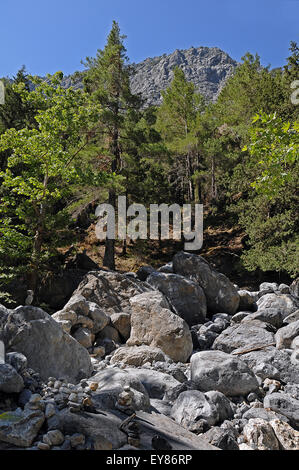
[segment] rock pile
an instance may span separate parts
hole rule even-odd
[[[11,310],[0,306],[0,339],[5,347],[5,360],[0,363],[0,449],[70,450],[151,449],[227,449],[232,450],[255,449],[262,450],[299,449],[299,315],[298,280],[290,286],[284,284],[264,283],[254,292],[238,288],[199,256],[182,252],[175,256],[173,262],[156,270],[145,266],[136,273],[123,274],[101,270],[88,273],[63,309],[51,316],[37,307],[27,306]]]

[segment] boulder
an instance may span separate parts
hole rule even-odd
[[[130,299],[131,309],[131,335],[127,342],[128,346],[139,346],[143,344],[159,348],[174,361],[186,362],[192,353],[193,347],[191,334],[187,324],[184,320],[170,310],[170,306],[168,302],[161,292],[157,291],[142,293]]]
[[[299,364],[295,365],[290,362],[290,356],[287,350],[278,350],[276,347],[271,346],[258,350],[249,352],[240,356],[250,369],[254,370],[256,374],[263,379],[270,378],[276,379],[288,383],[299,383]]]
[[[137,369],[126,369],[130,374],[135,376],[142,384],[145,388],[150,398],[165,399],[167,394],[168,394],[176,387],[181,383],[172,376],[162,372],[151,369],[145,369],[139,368]]]
[[[275,336],[276,342],[276,348],[279,349],[286,349],[290,348],[293,340],[298,336],[299,336],[299,320],[293,322],[286,326],[278,330]]]
[[[131,328],[131,319],[130,314],[122,312],[118,312],[111,315],[111,323],[113,326],[119,333],[126,342],[130,336]]]
[[[213,446],[200,436],[197,436],[184,428],[171,419],[163,415],[159,414],[142,412],[138,411],[137,414],[136,421],[140,428],[140,449],[149,450],[153,451],[152,443],[155,436],[160,436],[167,441],[173,450],[180,450],[184,451],[195,450],[219,450],[214,446]]]
[[[201,435],[206,441],[222,450],[240,450],[235,437],[231,429],[223,429],[220,427],[216,426]]]
[[[113,355],[110,362],[113,364],[116,363],[122,363],[136,367],[140,367],[146,363],[151,363],[159,361],[165,361],[166,357],[164,353],[158,348],[151,347],[143,345],[144,346],[121,347],[116,350]]]
[[[282,449],[285,450],[299,450],[299,431],[294,430],[290,425],[285,422],[281,421],[277,419],[273,419],[270,423],[279,442]]]
[[[256,309],[256,299],[255,295],[250,292],[246,290],[238,290],[238,294],[240,298],[239,306],[239,310],[246,311],[255,311]]]
[[[150,407],[150,403],[149,396],[146,389],[135,373],[135,370],[123,370],[116,367],[111,367],[103,370],[94,375],[90,380],[90,382],[94,382],[98,384],[98,388],[96,392],[93,393],[93,400],[102,408],[107,408],[114,409],[116,401],[119,395],[123,390],[124,386],[129,386],[134,393],[133,402],[135,410],[148,410]]]
[[[151,285],[154,289],[158,290],[164,294],[170,302],[175,312],[178,315],[186,321],[189,326],[196,325],[204,322],[206,317],[207,307],[205,295],[201,287],[195,282],[182,276],[175,274],[169,274],[154,272],[147,279],[147,283]]]
[[[299,320],[299,309],[297,310],[285,318],[284,319],[284,324],[291,324],[289,323],[295,322]]]
[[[174,273],[184,276],[198,283],[204,291],[207,301],[207,308],[213,313],[219,313],[224,312],[233,315],[237,310],[239,306],[240,298],[236,289],[226,276],[214,270],[206,260],[199,255],[191,254],[184,252],[178,252],[173,259],[173,267]]]
[[[299,277],[295,279],[290,286],[290,292],[292,296],[299,300]]]
[[[264,401],[264,408],[268,409],[268,408],[276,412],[286,416],[290,421],[291,425],[297,428],[299,427],[299,401],[288,394],[281,392],[275,392],[265,396]]]
[[[0,364],[0,392],[9,393],[20,393],[24,387],[24,383],[22,378],[15,369],[9,364]]]
[[[298,303],[292,295],[282,294],[268,293],[260,298],[257,302],[258,310],[262,310],[272,308],[270,309],[275,309],[280,311],[283,319],[290,315],[298,309]]]
[[[110,316],[114,313],[119,312],[130,313],[130,299],[138,294],[151,290],[150,287],[139,280],[127,275],[112,271],[107,271],[101,270],[88,273],[84,278],[72,296],[77,295],[83,296],[88,301],[96,303],[104,312]]]
[[[30,447],[42,426],[45,420],[43,412],[39,410],[30,410],[26,409],[23,411],[19,409],[18,410],[4,413],[0,415],[0,441],[12,444],[18,447]]]
[[[49,377],[63,377],[70,382],[76,382],[85,377],[89,377],[93,370],[90,358],[86,349],[82,347],[79,343],[63,330],[60,325],[45,312],[39,308],[30,306],[19,307],[7,315],[0,312],[0,338],[4,343],[8,351],[11,350],[19,352],[25,355],[28,362],[28,366],[40,374],[41,378],[45,380]]]
[[[279,442],[272,427],[270,423],[259,418],[250,419],[243,429],[243,434],[245,442],[254,450],[280,450]]]
[[[138,270],[136,274],[139,280],[144,281],[146,281],[148,276],[152,273],[157,271],[151,266],[148,266],[144,265],[146,266],[141,266]]]
[[[191,379],[197,389],[203,391],[216,390],[228,396],[234,396],[245,395],[257,389],[259,385],[257,380],[254,374],[243,361],[236,357],[225,353],[221,351],[202,351],[192,355],[191,360]]]
[[[218,392],[214,392],[210,396],[197,390],[190,390],[181,393],[174,403],[171,412],[171,416],[177,423],[182,425],[188,429],[192,429],[196,422],[202,419],[206,421],[211,426],[223,421],[228,418],[233,416],[233,411],[227,398]]]
[[[58,416],[59,420],[59,427],[64,434],[68,434],[81,433],[92,441],[94,446],[95,450],[108,450],[117,449],[127,443],[127,435],[119,429],[122,419],[108,411],[104,410],[97,414],[90,413],[86,412],[82,413],[72,413],[66,408],[60,412]]]
[[[276,328],[280,328],[282,326],[283,322],[283,316],[280,310],[275,309],[271,308],[269,308],[265,309],[259,310],[246,316],[247,317],[242,320],[242,324],[243,323],[254,320],[258,320],[272,325]]]
[[[262,322],[257,320],[247,321],[244,324],[245,319],[239,324],[233,325],[224,330],[216,339],[213,344],[212,348],[228,353],[238,350],[247,349],[260,346],[264,346],[275,343],[274,333],[268,330],[268,324]]]

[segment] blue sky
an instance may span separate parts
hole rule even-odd
[[[172,52],[176,49],[186,49],[192,46],[218,46],[238,61],[248,51],[260,54],[263,65],[282,66],[289,53],[288,48],[291,40],[299,41],[299,0],[109,0],[16,0],[6,1],[0,3],[0,33],[1,47],[0,76],[13,76],[24,63],[29,73],[43,75],[61,70],[67,75],[84,67],[79,62],[87,56],[94,56],[98,48],[103,48],[113,20],[118,21],[123,34],[127,34],[126,47],[131,62],[138,62],[146,58]]]

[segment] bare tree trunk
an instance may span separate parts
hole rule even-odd
[[[105,266],[112,270],[115,270],[115,239],[110,239],[106,236],[105,247],[105,252],[103,262],[103,266]],[[112,141],[111,145],[112,153],[114,157],[111,164],[111,169],[112,173],[116,173],[119,167],[120,158],[120,154],[118,142],[119,138],[119,132],[117,127],[115,127],[113,132]],[[116,196],[115,189],[111,188],[109,191],[109,204],[113,206],[115,211],[116,207]],[[118,108],[116,111],[116,116],[118,113]]]
[[[212,200],[217,200],[218,196],[217,191],[217,187],[215,171],[215,158],[216,157],[212,156],[212,160],[211,175],[211,196]]]

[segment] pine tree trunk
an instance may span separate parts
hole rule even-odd
[[[211,177],[211,196],[212,200],[217,200],[218,196],[217,191],[217,187],[215,171],[215,158],[216,157],[212,156],[212,160]]]

